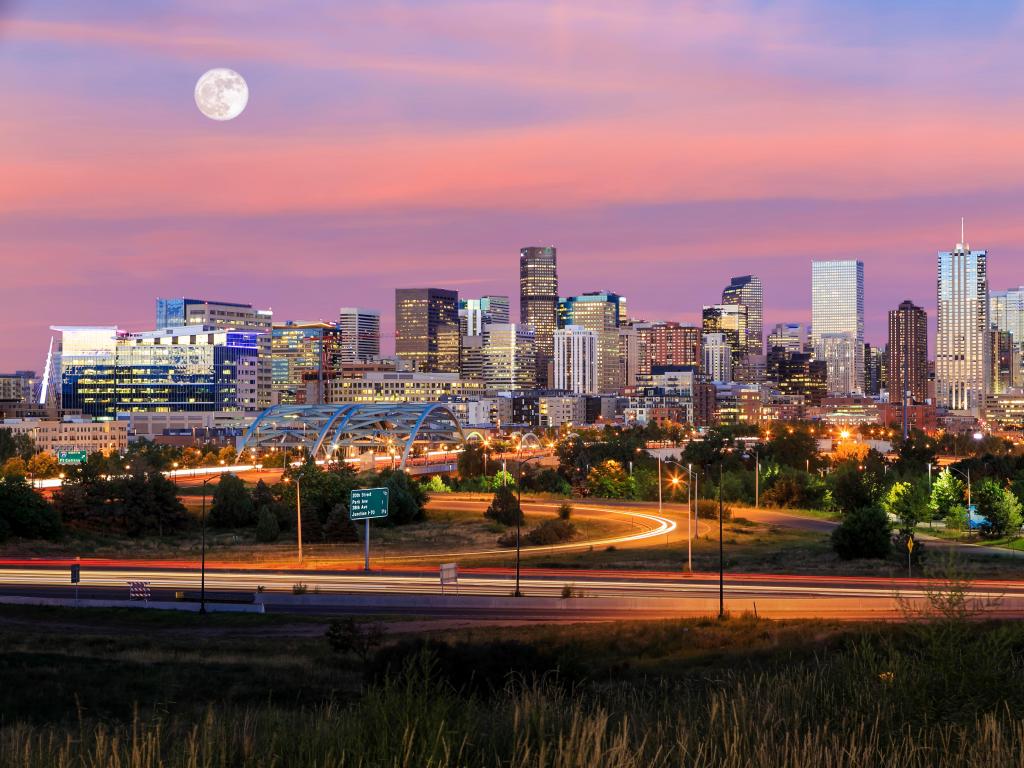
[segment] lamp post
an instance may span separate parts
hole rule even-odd
[[[664,459],[664,461],[659,454],[658,458],[659,513],[659,516],[662,512],[662,463],[671,464],[687,471],[688,475],[687,490],[688,490],[687,513],[687,520],[688,526],[687,535],[688,557],[687,561],[688,565],[688,572],[692,574],[692,534],[693,536],[691,505],[691,492],[690,481],[692,477],[691,465],[683,465],[675,460]],[[679,482],[678,477],[675,477],[670,480],[675,486]]]
[[[967,480],[967,508],[968,522],[967,520],[968,529],[970,529],[972,500],[971,491],[970,466],[967,468],[966,472],[958,469],[950,465],[947,469],[948,469],[959,474]]]
[[[297,551],[299,564],[301,564],[303,557],[302,524],[301,509],[301,474],[296,474],[294,481],[296,485],[297,532]],[[284,480],[285,483],[291,482],[291,478],[285,477]]]
[[[542,456],[534,456],[521,461],[521,451],[518,459],[517,500],[516,537],[515,592],[514,597],[522,597],[520,586],[521,537],[521,524],[523,517],[521,505],[521,490],[522,480],[524,476],[523,467],[531,461],[540,459]]]
[[[206,543],[206,495],[208,485],[213,479],[221,477],[219,474],[209,477],[202,481],[202,506],[201,529],[201,603],[199,613],[206,614],[205,587],[205,565]]]
[[[724,551],[723,546],[724,536],[723,515],[724,509],[722,492],[722,488],[724,476],[724,460],[719,464],[720,474],[720,478],[718,490],[719,510],[719,563],[720,577],[719,582],[720,604],[719,619],[725,619],[724,600]]]

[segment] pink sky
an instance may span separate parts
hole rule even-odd
[[[155,296],[196,296],[270,306],[278,319],[332,318],[341,305],[378,308],[389,333],[395,286],[455,287],[463,294],[517,293],[518,248],[534,244],[558,245],[562,293],[609,289],[624,294],[637,317],[694,321],[734,274],[758,273],[764,282],[766,323],[808,320],[811,258],[860,258],[865,262],[868,339],[884,343],[885,312],[906,297],[933,309],[935,252],[955,244],[963,214],[972,246],[988,248],[993,289],[1024,283],[1023,152],[1018,128],[1024,109],[1019,93],[1021,16],[1012,2],[989,2],[981,9],[947,1],[902,3],[760,2],[420,2],[263,4],[254,2],[46,3],[0,1],[0,254],[0,369],[41,368],[51,324],[116,324],[141,329],[152,323]],[[214,65],[235,68],[250,82],[250,106],[236,121],[219,124],[201,117],[191,99],[195,79]]]

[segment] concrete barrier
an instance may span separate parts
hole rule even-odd
[[[57,598],[37,596],[0,596],[0,604],[60,607],[149,609],[198,612],[200,607],[199,602],[113,600],[86,598],[76,600],[72,598]],[[245,604],[239,603],[219,603],[207,602],[206,607],[207,612],[232,613],[265,613],[265,606],[260,603]]]

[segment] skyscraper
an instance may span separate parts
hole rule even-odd
[[[473,336],[482,334],[484,326],[489,323],[506,324],[511,321],[510,312],[510,304],[508,296],[484,296],[478,299],[459,299],[459,314],[463,335]]]
[[[904,300],[897,308],[889,312],[889,336],[888,353],[889,401],[902,404],[904,396],[909,398],[908,404],[926,402],[928,386],[928,324],[926,311],[909,300]]]
[[[980,415],[984,407],[985,395],[990,390],[991,370],[991,345],[989,337],[989,298],[987,274],[987,251],[972,251],[966,242],[960,241],[953,250],[937,253],[937,329],[935,363],[936,398],[938,406]]]
[[[802,323],[780,323],[775,325],[768,337],[768,351],[779,348],[792,352],[803,352],[806,345],[806,332]]]
[[[723,334],[731,350],[732,364],[731,375],[744,368],[745,360],[748,354],[747,319],[747,306],[740,304],[731,305],[705,305],[702,310],[702,331],[706,340],[708,334]]]
[[[862,261],[844,260],[840,261],[812,261],[812,312],[811,341],[816,357],[825,361],[829,370],[829,394],[862,394],[864,382],[864,270]],[[844,359],[828,360],[823,340],[829,336],[828,348],[834,354],[844,355]],[[848,337],[849,345],[840,344],[836,337],[842,335]]]
[[[732,363],[734,355],[733,347],[725,333],[718,332],[705,334],[703,338],[702,348],[703,356],[703,371],[712,381],[725,382],[732,382]]]
[[[409,289],[396,289],[395,300],[396,337],[395,344],[396,356],[411,362],[416,370],[427,372],[447,372],[458,373],[458,343],[460,339],[458,311],[458,295],[456,291],[432,288],[413,288]]]
[[[730,284],[723,289],[721,305],[744,305],[747,309],[747,327],[746,354],[759,355],[764,354],[763,319],[763,298],[761,281],[757,276],[747,275],[731,278]]]
[[[535,332],[538,374],[537,380],[547,384],[548,368],[553,356],[553,335],[557,325],[558,291],[556,247],[523,247],[520,252],[520,323],[532,326]]]
[[[485,326],[484,339],[482,350],[483,378],[489,388],[507,390],[526,390],[536,388],[536,354],[534,330],[529,326],[506,323],[493,323]]]
[[[271,344],[271,359],[273,399],[276,404],[288,404],[325,401],[325,382],[339,373],[341,362],[341,333],[336,325],[319,321],[307,322],[287,321],[273,325]],[[306,385],[313,382],[317,385],[312,399],[307,399]]]
[[[554,388],[574,392],[578,394],[598,394],[598,334],[594,331],[577,325],[570,325],[555,331],[554,340]]]
[[[621,375],[622,371],[619,362],[619,326],[625,318],[625,299],[617,294],[607,291],[598,291],[560,299],[558,303],[559,327],[574,325],[594,331],[597,335],[598,375],[598,385],[600,393],[611,393],[626,384]]]
[[[345,364],[371,361],[380,357],[380,316],[378,312],[354,307],[345,307],[340,309],[338,326],[341,334],[341,362]]]

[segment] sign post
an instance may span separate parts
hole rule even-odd
[[[914,540],[912,535],[907,538],[908,564],[908,578],[911,578],[911,559],[912,553],[914,546]]]
[[[458,572],[457,563],[445,563],[440,565],[439,573],[442,595],[444,591],[445,586],[455,586],[458,595]]]
[[[365,524],[364,546],[365,550],[364,559],[364,570],[370,571],[370,519],[383,518],[388,517],[389,493],[389,488],[370,488],[368,489],[354,489],[350,491],[349,504],[349,516],[351,521],[364,520]]]
[[[70,570],[70,578],[71,582],[75,587],[75,601],[77,606],[79,599],[79,587],[81,567],[78,563],[71,565]]]

